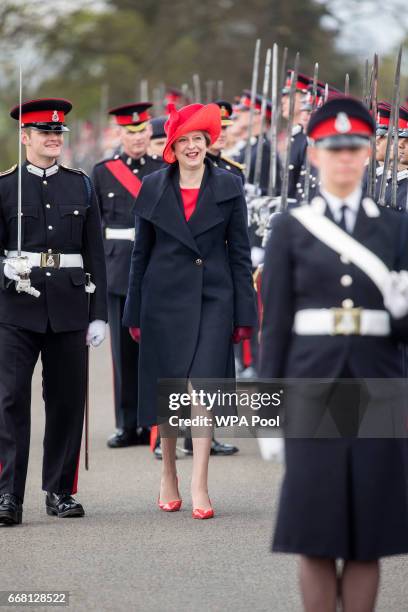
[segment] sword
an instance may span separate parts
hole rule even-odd
[[[365,61],[363,79],[363,102],[368,108],[369,104],[369,86],[368,81],[369,67],[369,63],[367,58]]]
[[[269,85],[271,62],[271,49],[267,49],[265,65],[263,88],[262,93],[261,116],[260,133],[257,144],[254,177],[254,184],[256,188],[256,192],[260,185],[261,173],[264,148],[264,129],[267,104],[267,97]]]
[[[201,92],[200,79],[199,74],[195,74],[194,73],[193,78],[194,98],[196,103],[200,103],[201,101]]]
[[[350,78],[348,73],[346,73],[345,78],[345,86],[344,91],[345,95],[349,95],[350,82]]]
[[[223,80],[218,80],[217,83],[217,97],[218,99],[222,99],[223,95]]]
[[[245,152],[245,167],[244,169],[245,181],[248,182],[250,172],[251,150],[251,142],[253,125],[254,107],[256,95],[256,90],[258,78],[259,63],[260,51],[260,46],[261,42],[259,38],[256,41],[254,57],[252,77],[251,90],[251,101],[249,113],[250,113],[249,118],[247,142]]]
[[[402,46],[400,47],[397,59],[394,82],[392,105],[389,128],[387,136],[386,153],[385,152],[384,166],[381,184],[378,204],[385,207],[385,197],[391,154],[391,147],[394,134],[394,129],[398,131],[398,125],[399,107],[395,106],[399,98],[400,76],[401,68]]]
[[[304,187],[303,200],[307,202],[309,201],[310,187],[310,179],[311,163],[310,159],[308,155],[306,155],[305,176]],[[317,90],[318,78],[319,64],[315,63],[313,80],[312,99],[312,106],[311,113],[316,109],[317,101]]]
[[[6,262],[12,267],[19,276],[19,280],[15,281],[15,286],[17,293],[26,293],[37,298],[40,296],[40,292],[31,286],[30,276],[31,270],[28,257],[22,257],[22,141],[21,143],[22,135],[22,67],[20,63],[19,70],[19,101],[18,144],[18,199],[17,206],[18,210],[17,225],[17,257],[7,258]]]
[[[377,102],[378,80],[378,55],[374,53],[374,57],[372,73],[372,85],[367,102],[369,108],[375,121],[377,120]],[[368,186],[368,196],[375,199],[376,181],[376,145],[375,134],[372,138],[371,147],[371,153],[369,165]]]
[[[325,104],[328,100],[329,94],[329,86],[327,82],[325,85],[324,102]]]
[[[281,198],[279,204],[279,211],[284,211],[287,207],[289,180],[289,174],[290,156],[292,144],[292,135],[294,115],[295,105],[296,85],[297,81],[300,57],[299,51],[297,52],[295,60],[294,69],[292,72],[291,78],[289,100],[289,113],[287,125],[287,133],[286,152],[282,183],[282,187]]]
[[[275,42],[273,46],[272,65],[271,94],[272,106],[272,113],[270,131],[270,162],[269,173],[268,194],[269,198],[275,195],[277,176],[277,147],[278,125],[278,46]]]
[[[89,471],[89,353],[89,346],[90,345],[86,344],[86,360],[85,364],[86,380],[85,407],[85,470]],[[86,273],[86,285],[88,288],[91,284],[91,277],[90,273]],[[88,318],[89,320],[90,306],[90,299],[91,293],[89,292],[87,293],[88,299]]]

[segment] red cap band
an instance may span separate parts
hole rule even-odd
[[[332,117],[316,125],[316,127],[309,135],[313,140],[317,140],[333,136],[346,135],[360,135],[368,137],[372,135],[372,129],[367,123],[359,119],[349,117],[345,114],[340,113],[337,117]]]
[[[140,113],[135,112],[135,113],[128,115],[116,115],[116,123],[119,125],[124,126],[128,125],[137,124],[148,121],[150,118],[148,111],[145,111]]]
[[[65,115],[63,111],[51,110],[39,110],[37,111],[28,112],[26,113],[22,112],[22,124],[33,123],[63,123],[65,119]]]

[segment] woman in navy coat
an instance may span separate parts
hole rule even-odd
[[[207,105],[193,104],[178,111],[173,107],[166,125],[167,141],[163,156],[170,166],[146,177],[138,197],[135,246],[133,251],[129,286],[123,321],[130,329],[133,338],[140,342],[139,383],[139,423],[146,427],[157,423],[157,384],[159,379],[181,379],[190,381],[196,379],[235,378],[233,342],[250,337],[257,318],[247,227],[247,209],[240,178],[205,162],[206,147],[217,139],[221,128],[220,109],[216,104]],[[211,434],[201,435],[193,439],[193,460],[192,493],[194,518],[209,518],[214,515],[208,495],[207,479]],[[177,481],[175,462],[176,435],[168,436],[161,430],[163,458],[159,506],[166,511],[179,510],[181,503]]]

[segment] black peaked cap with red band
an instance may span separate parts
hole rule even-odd
[[[233,108],[232,106],[228,101],[224,100],[216,100],[215,103],[216,104],[220,107],[221,119],[221,123],[222,127],[227,127],[227,126],[232,124],[234,122],[230,119],[233,113]]]
[[[377,106],[376,127],[376,134],[379,136],[384,136],[388,131],[390,122],[391,112],[392,107],[390,103],[386,101],[380,101]]]
[[[296,92],[307,93],[308,85],[313,82],[312,78],[302,73],[298,73],[296,85]],[[286,95],[290,93],[290,89],[293,70],[289,69],[287,73],[286,81],[281,94]]]
[[[69,113],[72,108],[72,103],[66,99],[58,98],[42,98],[22,102],[21,108],[21,115],[22,127],[33,127],[42,131],[65,132],[70,130],[65,124],[65,116]],[[14,119],[19,120],[20,114],[20,106],[17,105],[10,110],[10,116]]]
[[[358,100],[350,96],[342,96],[333,99],[327,102],[312,115],[308,125],[307,132],[308,137],[314,141],[315,146],[323,148],[335,149],[368,146],[370,139],[375,133],[375,123],[368,109]]]
[[[141,102],[139,103],[134,103],[121,106],[110,109],[108,113],[115,116],[116,122],[119,126],[126,127],[132,131],[141,131],[146,127],[147,123],[151,117],[148,111],[153,105],[151,102]]]
[[[399,109],[399,137],[402,138],[408,138],[408,108],[402,105]]]

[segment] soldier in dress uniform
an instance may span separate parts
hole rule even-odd
[[[63,133],[69,130],[65,125],[65,115],[73,108],[68,100],[48,98],[29,101],[21,104],[22,142],[26,148],[27,161],[21,167],[21,211],[22,260],[18,255],[18,210],[19,172],[16,165],[0,175],[0,514],[0,522],[4,524],[21,523],[29,452],[31,387],[33,371],[39,356],[42,360],[43,391],[46,421],[45,428],[42,485],[46,493],[46,514],[62,517],[84,516],[84,508],[71,496],[76,493],[87,381],[86,344],[98,345],[104,340],[107,317],[106,290],[106,275],[99,210],[91,181],[83,171],[70,168],[57,162],[63,145]],[[29,292],[18,292],[27,273],[33,286]],[[12,118],[20,120],[20,105],[11,110]]]
[[[244,90],[239,102],[234,111],[234,115],[236,115],[236,126],[241,128],[241,137],[234,147],[235,152],[231,156],[238,162],[242,164],[244,163],[245,159],[250,117],[251,101],[251,92],[248,90]],[[257,95],[255,99],[252,123],[251,146],[256,147],[261,125],[260,117],[261,105],[261,96]]]
[[[166,134],[164,129],[164,125],[167,119],[167,116],[153,117],[149,122],[151,130],[150,140],[147,151],[149,155],[153,157],[153,159],[161,158],[162,156],[166,141]]]
[[[115,415],[117,431],[108,440],[108,446],[114,448],[140,444],[149,444],[149,431],[138,429],[137,411],[138,382],[137,378],[139,346],[131,338],[127,329],[121,324],[125,299],[127,293],[131,256],[134,240],[134,226],[136,199],[142,183],[142,178],[163,166],[162,158],[147,155],[150,133],[148,127],[150,102],[129,104],[111,109],[109,113],[114,116],[121,129],[121,141],[123,153],[97,163],[92,174],[101,212],[108,281],[108,302],[114,382]]]
[[[240,177],[244,184],[245,181],[243,171],[244,165],[222,154],[226,141],[226,129],[233,124],[232,118],[233,110],[232,105],[228,102],[224,100],[218,100],[214,102],[220,107],[221,117],[221,125],[222,127],[220,137],[208,148],[207,157],[212,161],[214,165],[229,171]]]
[[[408,217],[378,206],[362,192],[362,179],[375,124],[367,108],[351,96],[330,100],[314,113],[308,127],[312,163],[319,168],[321,183],[320,195],[309,204],[275,216],[265,255],[262,291],[264,311],[261,341],[261,377],[271,379],[330,379],[334,393],[341,379],[367,379],[402,379],[401,343],[408,339]],[[301,555],[300,578],[305,612],[335,610],[338,587],[336,559],[344,560],[339,582],[343,610],[374,610],[379,578],[379,559],[384,556],[408,553],[408,449],[405,437],[393,438],[396,422],[406,435],[406,418],[394,421],[387,394],[381,408],[384,430],[358,439],[355,424],[362,417],[359,391],[348,403],[344,383],[342,397],[333,415],[338,425],[331,436],[302,433],[319,409],[307,391],[298,398],[298,404],[285,405],[286,453],[286,474],[283,482],[273,546],[274,551]],[[392,380],[393,389],[399,381]]]
[[[392,109],[390,104],[386,101],[382,101],[378,104],[376,134],[376,158],[377,162],[376,171],[376,183],[375,202],[379,201],[381,185],[384,168],[384,164],[390,120]],[[408,180],[408,171],[398,158],[395,162],[398,164],[397,180],[397,194],[396,207],[398,211],[406,211]],[[408,120],[408,110],[404,107],[400,107],[399,112],[398,134],[399,138],[399,151],[403,150],[405,138],[404,134],[408,134],[407,130]],[[394,162],[393,157],[393,147],[391,147],[390,155],[391,163],[388,173],[385,194],[385,206],[392,206],[392,175],[391,166]],[[367,188],[367,173],[366,171],[365,184],[365,188]]]
[[[307,139],[301,121],[302,102],[308,91],[308,88],[312,80],[309,76],[299,73],[295,87],[295,94],[294,113],[292,133],[292,143],[290,155],[289,172],[289,179],[288,198],[296,198],[297,192],[297,185],[300,181],[300,174],[303,167],[307,148]],[[287,120],[289,116],[289,109],[290,101],[289,97],[291,81],[292,70],[288,70],[286,83],[282,90],[282,117]]]

